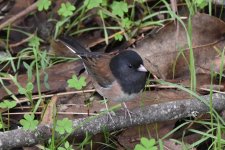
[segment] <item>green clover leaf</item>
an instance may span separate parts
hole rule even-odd
[[[209,4],[208,3],[206,0],[196,0],[195,2],[197,6],[201,9],[202,9]]]
[[[26,94],[26,89],[21,87],[18,89],[18,92],[21,94]]]
[[[135,150],[145,150],[147,149],[143,146],[139,144],[137,144],[134,149]]]
[[[34,87],[32,82],[28,82],[26,86],[26,91],[31,92],[32,92]]]
[[[90,9],[100,6],[101,3],[102,5],[103,1],[104,0],[85,0],[84,5],[86,5],[88,10],[89,9]]]
[[[16,106],[17,105],[16,101],[14,101],[4,100],[4,101],[0,103],[0,108],[5,108],[10,109]]]
[[[51,4],[51,1],[49,0],[38,0],[37,7],[38,7],[38,11],[47,10],[48,10]]]
[[[2,109],[7,108],[7,105],[3,102],[1,102],[0,104],[0,108],[4,108]]]
[[[157,144],[156,143],[155,139],[152,139],[148,140],[147,138],[143,137],[142,136],[140,143],[142,144],[138,144],[136,145],[134,150],[157,150],[157,147],[153,145]]]
[[[69,142],[67,141],[65,142],[64,147],[58,147],[58,150],[73,150],[72,145],[69,144]],[[65,147],[65,148],[64,148]]]
[[[23,129],[27,130],[31,130],[31,131],[35,130],[38,124],[38,120],[35,120],[34,118],[34,114],[28,115],[30,114],[25,114],[24,117],[24,119],[22,119],[21,118],[20,123],[23,127]]]
[[[120,41],[122,41],[123,37],[121,34],[115,34],[115,38],[114,36],[115,40]]]
[[[32,94],[33,89],[34,87],[32,82],[28,82],[26,86],[26,88],[20,87],[19,86],[18,92],[21,94],[29,94],[27,93]]]
[[[67,118],[62,119],[64,120],[59,120],[56,122],[56,126],[55,130],[60,134],[64,134],[65,132],[70,133],[71,133],[73,129],[72,122],[72,121]]]
[[[123,28],[129,29],[131,27],[132,23],[132,21],[128,18],[124,18],[123,20],[122,18],[122,23],[121,24]]]
[[[141,137],[141,143],[147,148],[152,148],[155,144],[156,143],[155,139],[151,139],[149,141],[148,139],[143,137],[142,139]]]
[[[62,3],[60,9],[58,10],[58,14],[61,16],[67,17],[72,16],[75,9],[76,9],[75,6],[74,6],[69,2],[65,2],[67,3]]]
[[[199,7],[201,9],[202,9],[209,4],[208,3],[206,0],[196,0],[195,2],[198,8]]]
[[[124,13],[127,13],[128,11],[128,7],[127,3],[122,1],[118,2],[119,1],[114,1],[111,6],[112,10],[112,13],[115,15],[117,15],[121,17],[122,19],[124,17]]]
[[[37,36],[33,36],[35,37],[32,37],[29,41],[28,45],[32,47],[36,47],[37,45],[37,48],[40,44],[40,40]]]
[[[78,79],[76,75],[73,75],[71,80],[70,78],[67,82],[69,87],[74,88],[78,90],[79,90],[83,89],[81,88],[87,85],[86,84],[85,77],[81,76],[79,80]]]

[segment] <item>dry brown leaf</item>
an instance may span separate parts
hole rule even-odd
[[[155,139],[163,137],[166,133],[170,132],[173,128],[175,123],[175,121],[167,121],[167,122],[155,124],[146,125],[135,127],[130,128],[126,130],[121,134],[118,136],[118,140],[122,146],[123,145],[125,148],[132,149],[134,148],[136,144],[140,143],[140,139],[141,137],[145,137],[149,138],[150,137]]]
[[[57,114],[55,114],[56,112],[56,103],[58,99],[58,98],[57,96],[53,96],[51,99],[51,100],[48,105],[46,109],[42,118],[42,120],[40,124],[42,125],[51,124],[53,123],[54,116]]]
[[[183,143],[186,145],[181,145],[174,142],[174,141],[169,140],[165,140],[163,141],[164,147],[164,149],[171,150],[180,150],[184,149],[188,147],[188,144]],[[192,150],[196,150],[194,147],[193,149],[189,149]]]
[[[58,64],[51,67],[45,70],[45,71],[48,75],[48,83],[50,87],[50,89],[47,89],[44,84],[44,79],[45,75],[43,71],[40,76],[41,88],[41,92],[44,93],[48,92],[51,93],[65,91],[65,90],[67,86],[67,80],[71,78],[73,74],[74,74],[78,75],[79,73],[83,68],[83,66],[81,62],[77,61],[75,62],[71,62]],[[20,83],[22,87],[25,87],[28,81],[27,76],[26,74],[22,75],[19,75],[17,79],[18,79],[19,85]],[[18,88],[12,81],[11,84],[5,87],[8,89],[13,93],[16,95],[18,94]],[[8,95],[6,91],[1,86],[0,91],[0,99]],[[33,81],[34,87],[33,93],[37,93],[38,91],[35,78],[35,74],[34,77],[33,75],[34,79]]]
[[[173,22],[172,22],[159,31],[153,38],[147,38],[141,42],[137,46],[137,52],[143,57],[145,65],[151,72],[161,78],[166,79],[171,79],[173,76],[173,66],[175,62],[176,64],[175,77],[180,77],[189,75],[189,70],[188,65],[181,54],[179,58],[178,54],[183,48],[187,62],[189,59],[189,51],[187,41],[187,36],[185,31],[182,25],[179,30],[178,36],[176,39],[176,30],[177,28]],[[208,73],[210,69],[210,66],[212,63],[216,65],[215,68],[218,70],[219,65],[218,60],[219,53],[213,48],[216,47],[222,51],[225,45],[224,39],[225,27],[224,22],[217,18],[206,14],[202,14],[198,13],[192,19],[192,41],[195,60],[196,70],[197,73]],[[183,21],[187,24],[187,20]],[[177,62],[176,60],[177,56],[178,57]]]

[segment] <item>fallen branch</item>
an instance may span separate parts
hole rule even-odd
[[[164,121],[178,119],[186,117],[205,113],[209,111],[209,107],[205,104],[196,99],[192,99],[188,100],[175,101],[166,103],[156,104],[139,108],[132,110],[132,123],[129,117],[125,118],[124,113],[116,113],[116,115],[112,117],[114,121],[108,120],[107,114],[105,115],[94,117],[84,118],[72,121],[75,129],[75,130],[72,136],[80,136],[87,132],[94,134],[101,132],[103,128],[110,131],[128,127]],[[21,129],[14,130],[0,133],[0,149],[8,149],[16,147],[26,146],[30,146],[45,141],[51,137],[51,128],[48,126],[39,126],[36,131],[32,132]],[[225,110],[225,95],[217,93],[213,95],[213,108],[218,111]],[[205,102],[209,103],[210,96],[203,96]]]

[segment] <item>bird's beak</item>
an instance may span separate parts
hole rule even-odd
[[[141,64],[137,70],[143,72],[148,72],[146,68]]]

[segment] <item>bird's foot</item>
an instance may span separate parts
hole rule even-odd
[[[125,113],[125,117],[126,119],[128,114],[129,117],[132,124],[132,119],[131,115],[132,113],[127,107],[125,102],[121,103],[123,104]]]
[[[107,121],[111,121],[110,120],[115,124],[114,120],[113,119],[112,115],[116,115],[115,114],[114,112],[109,112],[108,110],[107,115]]]
[[[111,121],[110,120],[115,124],[115,123],[112,116],[113,114],[115,117],[115,113],[112,111],[110,111],[108,106],[107,101],[108,100],[104,99],[104,102],[106,109],[105,111],[107,112],[107,121]]]

